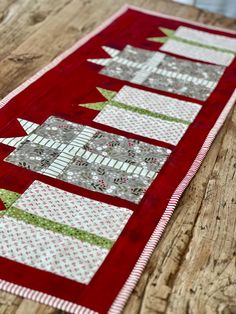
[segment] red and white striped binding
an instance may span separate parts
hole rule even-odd
[[[79,314],[77,313],[84,314],[95,314],[98,313],[82,306],[57,298],[41,292],[30,289],[14,284],[8,282],[3,280],[0,280],[0,289],[17,295],[25,298],[51,306],[70,313]]]

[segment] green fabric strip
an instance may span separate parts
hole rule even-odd
[[[178,118],[169,116],[159,113],[154,112],[141,108],[128,105],[111,100],[111,101],[95,103],[84,104],[81,106],[91,109],[96,110],[100,110],[104,109],[106,105],[110,105],[115,107],[127,110],[134,112],[136,112],[140,114],[149,116],[167,121],[185,124],[188,125],[192,122],[188,121]]]
[[[107,102],[95,102],[97,103],[93,103],[81,104],[80,106],[91,109],[100,111],[101,110],[106,106]],[[110,101],[114,98],[117,93],[117,92],[109,90],[108,90],[101,88],[98,87],[97,89],[101,94],[105,98]]]
[[[96,102],[98,103],[93,103],[81,104],[80,106],[91,109],[101,111],[106,106],[107,102]]]
[[[167,37],[171,37],[174,36],[175,32],[176,31],[171,29],[160,27],[159,28]]]
[[[108,101],[106,102],[100,102],[94,103],[82,104],[81,106],[91,109],[96,110],[100,110],[104,109],[106,105],[111,105],[116,107],[134,112],[136,112],[140,114],[149,116],[172,122],[182,123],[188,125],[192,122],[186,120],[174,117],[168,116],[164,114],[153,112],[146,109],[141,108],[121,103],[114,100],[113,99],[117,93],[112,91],[103,89],[101,88],[97,88],[100,92]]]
[[[100,88],[97,88],[100,93],[108,100],[110,100],[114,98],[117,93],[117,92],[104,89]]]
[[[108,249],[110,249],[114,242],[110,240],[82,230],[71,227],[67,225],[61,224],[45,218],[32,214],[20,209],[15,207],[12,207],[4,211],[7,216],[20,220],[24,221],[24,222],[53,232],[63,234],[61,235],[69,236],[88,243]]]
[[[173,39],[177,41],[178,41],[188,44],[200,47],[209,49],[222,52],[227,53],[236,54],[236,51],[234,51],[222,48],[217,47],[204,44],[199,43],[194,41],[185,39],[177,36],[172,36],[174,37],[170,37]]]
[[[116,107],[134,112],[136,112],[140,114],[149,116],[163,120],[173,122],[182,123],[188,125],[191,123],[191,122],[181,119],[174,117],[168,116],[164,114],[153,112],[146,109],[141,108],[133,106],[128,105],[121,103],[113,101],[110,101],[109,104]]]
[[[0,198],[5,206],[7,210],[21,195],[21,194],[7,190],[3,189],[0,189]]]
[[[185,38],[179,37],[174,35],[175,32],[173,30],[162,28],[159,29],[167,35],[167,37],[158,37],[148,38],[148,40],[158,42],[164,43],[171,39],[188,44],[195,46],[209,49],[226,53],[236,54],[236,51],[230,50],[209,45],[200,43],[193,40],[183,39]]]
[[[166,43],[169,39],[169,37],[152,37],[147,39],[150,41],[156,42],[160,43],[164,43],[162,44]]]

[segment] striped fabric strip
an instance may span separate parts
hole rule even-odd
[[[23,128],[27,134],[29,134],[33,132],[39,125],[39,124],[31,122],[30,121],[19,118],[16,120],[18,120]]]
[[[84,159],[90,163],[98,163],[104,166],[106,166],[121,170],[131,174],[133,173],[138,174],[144,177],[154,178],[157,174],[153,171],[148,171],[144,168],[140,166],[133,166],[126,162],[122,162],[118,160],[103,156],[99,154],[88,151],[82,148],[74,149],[70,151],[64,150],[52,163],[48,168],[41,170],[41,173],[55,178],[62,174],[65,169],[72,161],[76,156]]]
[[[152,73],[171,78],[175,78],[175,77],[179,79],[187,82],[191,82],[195,85],[199,85],[208,87],[215,86],[216,83],[212,81],[204,80],[185,74],[174,72],[176,71],[170,71],[163,69],[159,69],[158,67],[154,67],[149,65],[142,66],[144,65],[122,58],[118,57],[113,61],[115,61],[123,65],[125,65],[129,67],[139,68],[140,69],[139,74],[142,73],[143,80],[142,80],[138,78],[137,80],[137,75],[135,81],[132,80],[133,83],[137,83],[139,80],[139,83],[143,83],[146,78],[146,76],[148,76]]]
[[[82,147],[88,143],[97,131],[98,130],[87,126],[86,126],[78,136],[72,141],[70,143],[71,146],[80,147]]]
[[[163,60],[166,54],[157,52],[143,64],[141,69],[135,75],[132,79],[131,82],[138,84],[140,84],[145,81],[152,72],[152,69],[157,67]]]
[[[26,138],[27,137],[14,137],[10,138],[0,138],[0,143],[2,143],[9,146],[17,148]]]
[[[76,304],[47,294],[18,285],[8,282],[4,280],[0,280],[0,289],[10,293],[15,294],[28,299],[32,300],[36,302],[40,302],[48,305],[62,310],[70,313],[81,314],[98,314],[98,313],[82,306]]]
[[[189,75],[175,72],[171,71],[168,71],[164,69],[153,69],[152,73],[155,73],[160,75],[163,76],[171,78],[176,78],[180,80],[182,80],[186,82],[192,82],[194,85],[198,85],[206,87],[211,88],[215,87],[217,83],[212,81],[204,80],[200,78],[193,77]]]
[[[62,174],[64,170],[73,159],[75,156],[75,154],[63,151],[52,163],[48,168],[44,169],[41,170],[41,173],[55,178]],[[77,152],[79,150],[78,148]]]

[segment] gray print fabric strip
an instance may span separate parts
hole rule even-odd
[[[116,78],[160,90],[182,95],[203,101],[207,99],[216,86],[224,71],[225,67],[217,65],[213,65],[181,59],[181,58],[172,57],[160,52],[155,52],[137,48],[128,45],[117,55],[110,59],[89,59],[89,61],[105,66],[100,72],[100,73],[107,76]]]
[[[137,203],[141,200],[144,194],[165,162],[171,151],[165,148],[152,145],[133,139],[109,133],[54,117],[50,117],[40,126],[33,131],[30,135],[26,136],[24,141],[5,159],[6,161],[33,171],[56,178],[87,189],[118,197],[132,202]]]
[[[150,185],[154,178],[143,177],[137,174],[131,173],[127,173],[118,169],[111,167],[102,165],[98,163],[94,163],[90,164],[84,159],[80,157],[75,157],[62,174],[59,178],[63,180],[82,187],[98,192],[114,196],[131,201],[131,202],[138,203],[142,198],[147,189]]]

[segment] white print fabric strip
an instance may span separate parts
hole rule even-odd
[[[175,35],[182,38],[200,43],[200,44],[204,44],[218,48],[221,48],[234,51],[236,52],[236,40],[235,38],[231,38],[227,36],[212,34],[208,32],[198,30],[182,26],[181,26],[176,30]]]
[[[140,89],[134,88],[127,86],[123,86],[113,99],[118,102],[148,110],[156,113],[160,113],[172,117],[185,120],[191,122],[195,119],[196,115],[200,112],[201,106],[192,102],[182,101],[172,97],[163,96],[159,94],[150,92],[144,91]]]
[[[218,51],[207,48],[189,44],[172,39],[168,39],[168,40],[164,45],[160,47],[160,50],[189,58],[198,60],[224,66],[229,66],[233,60],[234,58],[234,54]]]
[[[152,73],[153,69],[154,68],[159,66],[164,59],[165,55],[165,54],[159,52],[155,52],[143,65],[140,69],[131,80],[132,83],[138,84],[142,84],[149,76]],[[123,62],[123,64],[125,64],[129,65],[129,62],[131,62],[124,59]],[[135,64],[135,62],[132,62],[132,67],[133,66],[140,67],[140,64]],[[119,62],[119,58],[117,58],[118,63]]]
[[[0,236],[1,240],[0,245],[0,256],[46,271],[86,284],[88,284],[95,273],[103,262],[109,251],[109,250],[87,243],[40,228],[9,217],[4,216],[4,217],[0,219]]]
[[[236,39],[220,35],[211,34],[207,32],[197,30],[181,26],[174,32],[174,36],[187,40],[191,41],[196,43],[196,45],[194,45],[178,41],[170,38],[163,46],[161,46],[160,50],[173,53],[179,55],[194,59],[212,63],[225,66],[229,66],[233,60],[235,56],[236,52]],[[201,45],[207,45],[216,48],[215,50],[204,47],[197,46],[197,43]],[[217,48],[229,50],[229,52],[219,51],[217,51]]]
[[[165,121],[161,119],[152,117],[112,106],[108,105],[95,117],[94,121],[103,124],[128,132],[140,135],[146,137],[176,145],[182,137],[187,129],[188,125],[180,123]]]
[[[28,134],[32,133],[33,131],[39,127],[39,124],[28,121],[29,120],[22,119],[18,118],[20,119],[17,119],[20,123],[25,132]]]
[[[24,140],[24,137],[12,137],[10,138],[0,138],[0,143],[2,143],[6,145],[14,147],[18,147]],[[17,119],[26,133],[29,134],[35,130],[39,125],[23,119]]]
[[[78,195],[73,194],[57,188],[50,186],[39,181],[35,181],[16,202],[14,206],[28,212],[54,221],[59,223],[68,225],[75,228],[86,231],[93,234],[113,240],[116,240],[126,224],[132,213],[132,211],[126,208],[118,207],[101,202]]]

